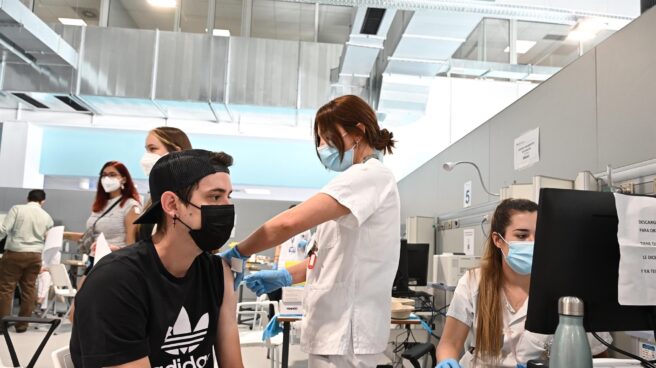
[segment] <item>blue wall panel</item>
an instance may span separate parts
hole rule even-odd
[[[319,188],[326,184],[335,174],[327,171],[320,163],[316,156],[312,141],[205,135],[190,135],[192,145],[196,148],[227,152],[235,158],[235,164],[232,169],[233,184],[308,188]],[[117,160],[124,163],[135,178],[145,178],[139,164],[140,159],[144,152],[145,132],[100,129],[52,127],[45,127],[43,131],[43,142],[40,172],[45,175],[60,176],[97,176],[102,165],[109,160]]]

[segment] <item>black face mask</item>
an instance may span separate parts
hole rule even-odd
[[[193,206],[201,210],[201,229],[193,229],[179,219],[176,219],[190,230],[189,233],[196,244],[201,250],[208,252],[218,249],[225,244],[230,237],[234,224],[235,213],[234,210],[234,205],[202,205],[200,208],[192,203],[188,203]]]

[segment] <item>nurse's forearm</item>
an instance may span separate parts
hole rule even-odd
[[[243,256],[249,256],[280,244],[297,234],[310,229],[329,220],[335,219],[350,213],[349,209],[343,206],[333,198],[326,194],[320,193],[315,195],[306,201],[291,209],[285,211],[271,219],[244,240],[239,243],[238,250]]]
[[[284,242],[285,241],[298,233],[294,228],[285,223],[284,219],[280,219],[281,215],[280,215],[268,221],[245,239],[238,244],[238,250],[242,255],[247,256],[266,250]]]
[[[302,283],[306,281],[307,269],[308,264],[310,259],[306,259],[301,262],[292,266],[288,267],[287,270],[292,277],[292,284]]]
[[[464,346],[465,341],[469,332],[469,327],[460,321],[450,316],[446,318],[442,336],[436,349],[436,353],[438,362],[447,359],[458,359]]]
[[[436,355],[438,363],[439,362],[449,358],[457,360],[460,355],[462,348],[457,348],[448,344],[444,344],[440,343],[437,348]]]

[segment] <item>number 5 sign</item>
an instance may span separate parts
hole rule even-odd
[[[472,183],[473,182],[469,181],[464,184],[464,188],[463,207],[465,208],[470,207],[472,203],[472,195],[471,191],[472,187]]]

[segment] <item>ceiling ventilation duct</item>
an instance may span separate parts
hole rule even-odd
[[[81,112],[90,111],[96,114],[233,122],[249,122],[248,116],[255,115],[257,119],[266,119],[273,108],[288,125],[307,120],[312,111],[330,98],[330,73],[338,64],[343,45],[252,38],[224,37],[201,34],[115,28],[57,26],[57,30],[79,48],[79,70],[49,68],[47,73],[37,73],[21,64],[8,64],[4,78],[3,89],[25,108],[67,112]]]
[[[5,51],[9,51],[13,58],[10,62],[23,62],[37,69],[44,65],[60,65],[73,67],[77,65],[77,52],[48,26],[18,0],[1,0],[0,5],[0,48]]]
[[[41,20],[18,0],[1,0],[0,5],[0,47],[3,57],[0,67],[2,75],[0,88],[15,99],[16,105],[40,110],[63,111],[83,111],[87,110],[71,97],[72,77],[78,65],[78,52],[63,38]],[[57,99],[53,94],[57,94],[62,99]]]
[[[360,31],[361,34],[374,35],[378,34],[379,29],[386,11],[386,9],[380,8],[367,8],[363,22]]]
[[[371,90],[371,76],[378,57],[383,48],[389,30],[396,13],[395,9],[389,9],[358,7],[354,15],[352,31],[342,53],[339,68],[331,74],[332,90],[332,95],[337,96],[347,94],[355,94],[371,102],[374,94]]]

